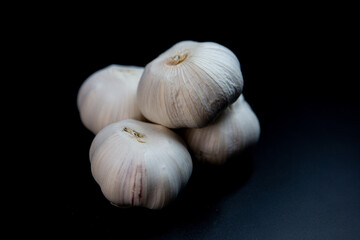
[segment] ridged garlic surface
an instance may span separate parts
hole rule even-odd
[[[101,129],[110,124],[125,119],[130,118],[138,120],[145,120],[137,105],[136,92],[139,81],[144,69],[144,67],[116,65],[114,64],[99,70],[88,77],[81,86],[78,93],[77,104],[81,119],[84,125],[95,134],[99,132]]]
[[[160,125],[128,119],[107,126],[96,135],[91,145],[90,152],[91,169],[93,176],[107,199],[114,204],[119,206],[126,207],[139,206],[151,209],[161,209],[175,198],[188,181],[192,172],[192,160],[183,140],[176,134],[167,128]]]
[[[195,158],[199,161],[215,164],[222,164],[236,154],[255,144],[259,140],[260,134],[260,125],[257,117],[242,95],[241,95],[237,101],[231,105],[213,122],[209,125],[203,128],[191,129],[183,129],[183,136]]]
[[[171,128],[180,128],[185,127],[192,128],[205,126],[210,122],[228,106],[234,102],[242,92],[243,84],[243,79],[239,61],[232,51],[222,45],[212,42],[207,42],[183,41],[176,44],[160,55],[146,66],[143,74],[138,85],[137,96],[139,107],[144,116],[151,121],[165,126]]]

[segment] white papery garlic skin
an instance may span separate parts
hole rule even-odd
[[[138,120],[145,120],[137,105],[136,93],[138,84],[139,81],[144,69],[144,67],[116,65],[114,64],[100,70],[88,77],[81,86],[78,93],[77,104],[83,124],[96,135],[101,129],[110,124],[125,119],[130,118]]]
[[[172,131],[160,125],[129,119],[108,125],[97,134],[92,143],[90,150],[90,157],[92,174],[107,199],[114,204],[123,207],[140,206],[152,209],[161,209],[177,196],[182,187],[184,187],[189,179],[192,172],[192,162],[191,157],[182,139]]]
[[[238,98],[242,91],[243,85],[243,79],[238,59],[229,49],[219,44],[211,42],[205,42],[201,43],[192,41],[183,41],[176,44],[155,59],[146,66],[138,86],[137,95],[140,110],[146,118],[153,122],[172,128],[189,127],[187,128],[203,127],[213,120],[217,115]]]
[[[199,161],[215,164],[224,164],[227,160],[251,146],[255,145],[259,139],[260,135],[260,125],[257,117],[242,95],[241,95],[237,101],[230,106],[213,122],[209,125],[203,128],[193,129],[183,129],[183,136],[195,158]]]

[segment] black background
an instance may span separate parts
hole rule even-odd
[[[18,185],[23,193],[17,198],[18,188],[9,195],[18,203],[12,221],[19,233],[31,233],[51,237],[59,235],[72,236],[98,236],[102,239],[131,239],[135,238],[154,239],[360,239],[360,175],[359,124],[360,116],[358,92],[354,84],[355,78],[346,71],[352,67],[343,54],[351,37],[336,14],[317,15],[321,9],[280,12],[268,12],[265,7],[263,11],[241,17],[248,10],[242,9],[220,16],[214,12],[194,20],[189,8],[167,14],[155,14],[142,18],[131,9],[126,17],[105,18],[99,23],[100,16],[93,12],[72,22],[76,12],[65,12],[52,17],[50,12],[29,22],[23,21],[14,47],[20,51],[11,63],[21,73],[17,63],[21,63],[26,74],[23,89],[27,94],[21,106],[32,111],[20,120],[20,126],[26,126],[27,135],[26,140],[32,144],[18,176],[25,179]],[[254,148],[220,167],[195,164],[193,174],[187,186],[170,206],[160,211],[141,209],[122,209],[114,207],[105,199],[91,174],[88,153],[94,135],[81,124],[76,104],[77,93],[83,81],[94,72],[111,64],[144,66],[174,44],[182,40],[211,41],[224,45],[234,52],[240,61],[244,80],[244,95],[260,120],[261,130],[260,140]]]

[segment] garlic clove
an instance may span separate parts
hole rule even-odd
[[[172,131],[160,125],[138,121],[131,119],[127,119],[116,123],[111,124],[102,129],[95,137],[91,145],[89,153],[93,177],[100,186],[103,193],[110,202],[118,206],[126,207],[139,206],[152,209],[159,209],[164,207],[175,198],[188,181],[192,172],[192,160],[184,142],[179,136]]]
[[[243,85],[243,79],[238,59],[229,49],[217,43],[209,42],[181,41],[160,55],[146,66],[143,74],[140,80],[137,91],[137,98],[141,112],[145,117],[151,121],[165,126],[171,128],[179,128],[186,127],[190,128],[203,127],[213,120],[221,112],[238,98],[242,91]]]
[[[144,67],[116,65],[114,64],[100,70],[88,77],[81,86],[78,93],[77,104],[81,119],[84,125],[95,134],[99,132],[101,129],[110,124],[124,119],[131,118],[138,120],[145,120],[138,107],[137,104],[136,94],[137,86],[144,69]]]
[[[259,139],[260,135],[260,125],[257,117],[249,105],[245,100],[242,94],[236,102],[231,105],[213,122],[204,128],[190,129],[183,129],[183,136],[195,158],[199,161],[215,164],[224,164],[227,160],[251,146],[255,145]]]

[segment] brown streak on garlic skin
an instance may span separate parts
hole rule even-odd
[[[132,191],[131,206],[135,206],[134,202],[136,197],[138,197],[138,201],[141,202],[142,192],[142,168],[141,166],[137,166],[135,171],[135,178]],[[140,174],[139,181],[139,193],[135,197],[136,192],[137,182],[137,177],[136,177],[139,173]]]

